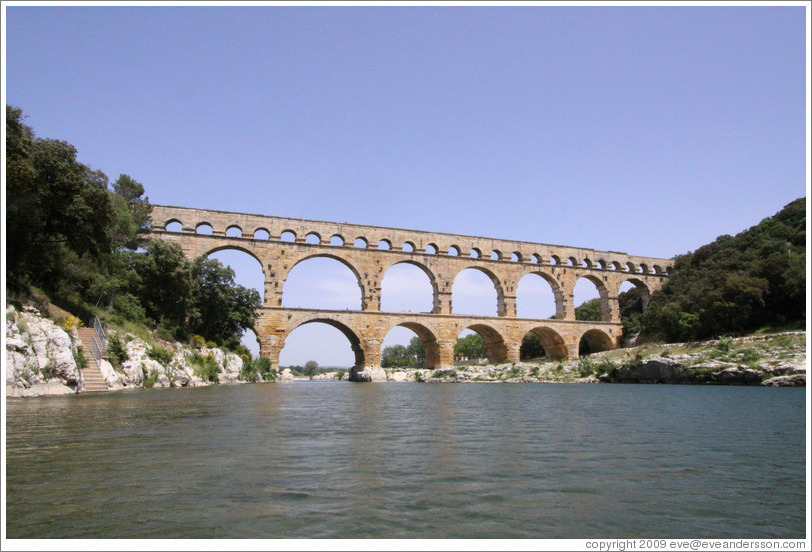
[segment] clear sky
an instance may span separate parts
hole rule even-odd
[[[143,184],[152,203],[418,229],[595,248],[664,258],[691,251],[723,234],[736,234],[807,192],[807,12],[802,3],[792,6],[363,6],[53,7],[5,3],[5,102],[22,109],[38,136],[65,140],[77,147],[80,161],[114,178],[125,172]],[[321,364],[346,364],[344,353],[317,359]],[[308,358],[287,351],[282,363],[304,363]],[[400,290],[410,278],[393,276],[393,288]],[[474,281],[465,288],[473,297],[482,297]],[[345,294],[352,289],[334,284],[330,293]],[[315,267],[311,280],[330,271]]]

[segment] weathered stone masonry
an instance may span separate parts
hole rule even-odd
[[[386,334],[396,325],[412,329],[423,341],[431,367],[453,366],[453,349],[459,333],[468,327],[485,338],[491,362],[518,361],[521,341],[530,330],[540,337],[549,358],[577,358],[580,340],[585,337],[594,351],[617,347],[621,332],[618,298],[620,286],[627,280],[643,292],[644,299],[661,286],[670,268],[670,260],[572,247],[413,230],[155,205],[153,209],[152,237],[179,244],[189,259],[225,249],[241,250],[255,258],[262,266],[265,282],[264,304],[254,328],[260,341],[260,354],[268,357],[275,368],[287,335],[305,323],[322,322],[338,328],[350,340],[358,366],[375,367],[380,364],[381,345]],[[294,265],[314,257],[330,257],[346,265],[357,278],[362,298],[362,311],[340,311],[282,308],[282,296],[286,279]],[[397,263],[411,263],[427,274],[433,288],[433,309],[431,313],[380,312],[381,288],[385,272]],[[492,280],[497,293],[498,317],[452,314],[452,286],[459,271],[469,268],[480,270]],[[550,284],[556,299],[556,319],[517,319],[516,292],[520,279],[530,273],[540,275]],[[574,286],[581,276],[593,282],[600,293],[603,317],[601,322],[575,321],[573,298]],[[173,223],[179,223],[181,231],[166,230]],[[211,227],[211,234],[197,233],[207,225]]]

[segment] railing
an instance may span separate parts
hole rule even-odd
[[[91,351],[98,365],[99,364],[107,347],[106,337],[104,331],[98,318],[95,315],[88,326],[94,330],[90,345]]]

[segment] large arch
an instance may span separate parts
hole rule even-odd
[[[481,336],[485,343],[487,349],[489,362],[493,364],[498,364],[506,362],[508,358],[507,346],[503,337],[497,330],[486,324],[482,323],[474,323],[464,328],[475,332]]]
[[[540,319],[549,318],[564,319],[564,299],[561,287],[554,277],[542,271],[534,271],[526,274],[519,280],[516,290],[517,316],[521,318],[529,318]],[[548,309],[549,305],[545,303],[550,299],[548,294],[552,294],[552,312],[538,316],[532,316],[538,313],[540,309]],[[529,304],[534,300],[540,304]]]
[[[282,344],[279,350],[280,357],[277,365],[281,365],[281,357],[288,339],[297,329],[314,324],[325,324],[338,330],[349,341],[350,347],[354,357],[354,366],[363,368],[365,364],[365,357],[360,338],[357,335],[353,330],[341,322],[327,317],[319,316],[315,316],[311,319],[305,320],[289,330],[285,333]]]
[[[439,308],[439,293],[437,281],[431,270],[420,262],[409,260],[392,263],[385,271],[381,284],[381,310],[397,310],[401,312],[437,312]],[[389,303],[394,301],[401,305],[408,303],[423,302],[415,299],[414,294],[420,294],[425,292],[420,282],[412,278],[400,278],[397,283],[398,291],[405,291],[409,294],[407,298],[393,299],[392,294],[392,282],[387,282],[387,275],[392,276],[398,273],[398,269],[402,271],[407,267],[414,267],[428,278],[428,290],[429,296],[424,309],[415,310],[411,308],[405,309],[387,309]],[[394,268],[396,272],[390,273]]]
[[[426,367],[431,368],[437,367],[441,364],[439,343],[433,331],[424,325],[419,323],[406,321],[406,322],[397,323],[386,329],[383,335],[386,336],[394,329],[400,327],[413,331],[421,341],[425,352],[425,357]]]
[[[574,303],[576,302],[575,293],[577,293],[580,281],[585,280],[593,284],[597,290],[601,308],[601,321],[611,321],[612,317],[609,302],[609,292],[604,282],[596,276],[591,274],[583,274],[576,281],[573,293]]]
[[[640,295],[644,310],[647,306],[651,297],[651,291],[648,285],[642,280],[638,278],[624,278],[619,284],[617,293],[619,297],[621,293],[632,290],[627,289],[623,289],[624,284],[628,283],[632,285],[634,290]]]
[[[359,304],[352,309],[362,310],[361,306],[365,304],[368,294],[363,285],[360,275],[356,269],[351,263],[339,256],[328,254],[320,253],[306,256],[294,263],[287,272],[282,280],[282,306],[293,307],[291,304],[291,293],[294,293],[289,281],[290,276],[297,268],[302,271],[303,263],[317,259],[327,259],[338,262],[344,267],[348,269],[360,291],[360,298]],[[326,286],[334,286],[333,291],[350,293],[349,289],[348,280],[343,282],[332,280],[329,283],[325,282]],[[344,300],[350,301],[350,297],[344,297],[326,310],[344,309],[348,307]],[[302,307],[305,308],[315,308],[313,307]],[[305,278],[310,277],[306,275]]]
[[[579,356],[586,355],[607,350],[615,349],[615,344],[612,338],[606,333],[599,329],[590,329],[583,333],[579,341]]]
[[[548,327],[539,326],[530,329],[529,332],[537,336],[540,340],[544,349],[546,360],[566,360],[569,355],[565,341],[556,331]]]
[[[479,286],[479,283],[467,276],[460,280],[460,275],[464,273],[470,275],[477,273],[483,274],[489,279],[493,286],[495,292],[496,308],[495,310],[496,316],[506,316],[506,311],[503,288],[501,283],[496,275],[492,272],[482,267],[474,266],[470,266],[461,270],[455,275],[452,286],[452,314],[465,314],[491,316],[488,314],[482,314],[482,312],[468,312],[471,310],[478,310],[485,305],[480,302],[483,293],[470,292],[467,288],[471,286]],[[454,308],[454,304],[459,302],[454,299],[460,297],[461,294],[466,302],[465,306],[462,310]],[[472,309],[469,303],[466,303],[471,300],[475,301],[476,307]],[[457,287],[459,283],[463,287]]]

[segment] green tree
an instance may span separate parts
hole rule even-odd
[[[305,363],[304,368],[304,375],[311,377],[318,373],[319,367],[318,361],[310,360]]]
[[[594,298],[583,303],[577,307],[575,309],[576,320],[593,321],[601,321],[602,317],[601,298]]]
[[[482,337],[478,333],[473,333],[458,339],[454,349],[455,354],[461,355],[471,359],[486,358],[488,355],[487,347]]]
[[[546,353],[540,338],[534,332],[528,332],[524,337],[520,349],[520,359],[525,360],[544,357]]]
[[[262,306],[259,294],[256,290],[237,285],[234,280],[234,271],[217,260],[200,257],[193,262],[192,274],[194,279],[193,296],[193,307],[189,312],[189,331],[215,341],[227,347],[234,347],[238,345],[244,331],[252,327],[256,319],[258,309]]]

